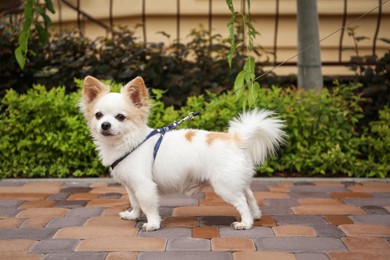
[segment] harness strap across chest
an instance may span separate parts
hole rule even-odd
[[[149,139],[155,135],[160,133],[160,136],[157,141],[154,147],[153,152],[153,157],[155,161],[158,151],[163,139],[165,133],[172,130],[176,129],[180,124],[189,119],[193,119],[194,117],[195,116],[199,114],[198,112],[191,112],[184,118],[177,122],[176,121],[167,126],[160,128],[154,130],[149,133],[143,141],[131,150],[118,159],[110,166],[111,170],[112,170],[123,160],[138,148]]]

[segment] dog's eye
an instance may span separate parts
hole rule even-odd
[[[103,116],[104,115],[100,112],[96,112],[98,113],[95,113],[95,116],[97,120],[101,119]]]
[[[115,118],[119,121],[123,121],[127,118],[122,114],[118,114],[118,116],[117,114]]]

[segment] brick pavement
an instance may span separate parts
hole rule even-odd
[[[264,215],[262,219],[255,222],[254,229],[243,231],[234,230],[229,226],[238,216],[236,210],[217,197],[210,187],[206,187],[200,195],[189,197],[181,195],[162,196],[160,211],[163,217],[162,229],[152,232],[144,232],[140,230],[144,220],[136,222],[119,219],[118,213],[128,208],[128,199],[124,188],[110,179],[76,180],[55,181],[49,180],[4,180],[0,182],[0,259],[136,259],[140,260],[155,259],[210,259],[214,260],[279,259],[317,260],[328,259],[390,259],[390,181],[386,180],[377,181],[297,179],[264,179],[253,181],[253,190]]]

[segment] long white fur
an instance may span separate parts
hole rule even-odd
[[[254,110],[242,114],[237,118],[231,121],[228,133],[214,133],[202,130],[177,130],[166,133],[155,160],[153,158],[153,148],[159,136],[152,137],[117,165],[111,174],[116,178],[126,187],[132,207],[132,212],[126,211],[120,213],[121,218],[132,220],[138,219],[143,211],[148,219],[142,228],[148,231],[159,229],[161,220],[158,210],[159,204],[159,193],[178,193],[193,194],[200,191],[203,185],[209,184],[220,197],[235,207],[241,216],[241,220],[232,224],[235,229],[250,229],[253,224],[253,219],[261,218],[261,213],[250,187],[254,170],[254,166],[263,162],[269,154],[274,154],[284,137],[283,124],[281,120],[269,117],[274,114],[265,110]],[[90,76],[85,82],[81,107],[87,119],[97,149],[104,165],[109,166],[117,159],[140,143],[153,130],[147,126],[146,118],[143,122],[136,114],[147,110],[144,105],[136,105],[130,102],[126,92],[97,95],[89,93],[89,88],[85,84],[93,84]],[[108,121],[111,125],[113,136],[102,136],[101,124]],[[84,111],[98,111],[103,113],[103,117],[98,119]],[[118,113],[124,114],[127,119],[121,123],[115,117]],[[134,97],[137,102],[139,97]]]

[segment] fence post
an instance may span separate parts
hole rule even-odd
[[[317,4],[317,0],[297,0],[297,16],[298,38],[298,88],[302,88],[308,90],[312,90],[319,91],[323,86],[323,80],[321,68],[320,46],[319,39],[319,26]]]

